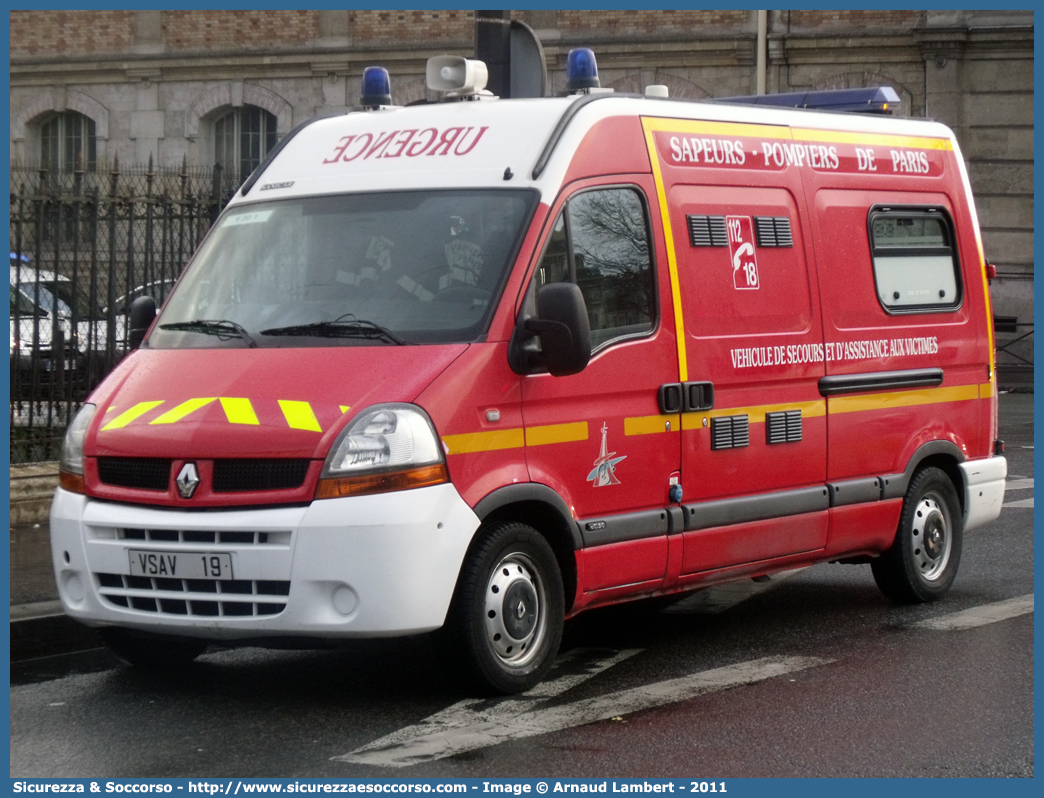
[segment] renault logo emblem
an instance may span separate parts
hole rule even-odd
[[[184,464],[176,479],[176,485],[181,498],[186,499],[191,499],[200,483],[199,475],[195,463],[189,462]]]

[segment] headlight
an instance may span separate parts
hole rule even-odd
[[[339,436],[326,459],[315,498],[330,498],[407,489],[446,482],[448,475],[438,437],[428,416],[418,406],[407,404],[387,404],[372,407],[360,414]]]
[[[83,445],[86,432],[96,410],[96,404],[84,404],[79,411],[67,429],[63,444],[60,465],[60,485],[67,490],[80,493],[84,493],[83,478]]]

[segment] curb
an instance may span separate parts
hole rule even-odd
[[[58,462],[53,462],[10,466],[10,525],[14,527],[47,522],[53,496],[58,484]]]

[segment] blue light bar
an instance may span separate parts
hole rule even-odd
[[[567,58],[566,71],[567,90],[571,92],[593,88],[599,88],[600,84],[595,56],[592,50],[588,48],[576,48],[569,51]]]
[[[778,107],[814,109],[839,112],[892,113],[899,108],[900,98],[893,88],[885,86],[880,87],[828,90],[716,98],[720,102]]]
[[[387,106],[392,104],[389,72],[385,68],[376,66],[366,67],[363,73],[360,105],[368,107]]]

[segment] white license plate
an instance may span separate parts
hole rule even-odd
[[[187,579],[204,579],[233,580],[231,555],[226,553],[190,552],[180,551],[176,552],[149,550],[129,550],[130,575],[135,576]]]

